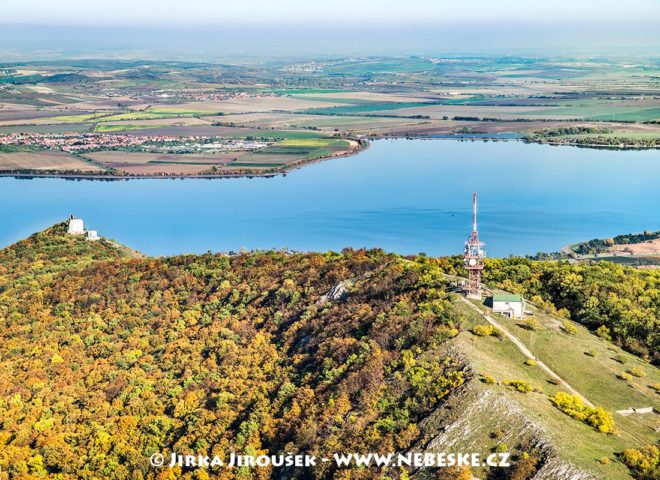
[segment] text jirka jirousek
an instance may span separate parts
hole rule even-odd
[[[219,456],[210,456],[172,453],[166,458],[163,454],[157,453],[149,457],[153,467],[219,468],[252,467],[313,467],[323,463],[331,462],[340,467],[367,467],[371,466],[382,467],[413,467],[417,468],[434,467],[462,467],[466,466],[475,467],[485,466],[494,467],[508,467],[510,454],[506,452],[491,453],[485,457],[478,453],[423,453],[417,452],[380,454],[376,453],[346,453],[323,456],[290,453],[274,455],[242,455],[231,452],[226,462]]]

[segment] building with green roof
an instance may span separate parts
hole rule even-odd
[[[525,308],[525,302],[523,296],[519,294],[495,294],[492,298],[492,308],[494,313],[499,313],[508,317],[521,319],[523,317]]]

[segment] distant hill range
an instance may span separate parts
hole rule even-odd
[[[640,233],[631,233],[603,239],[594,239],[567,245],[557,252],[540,252],[530,258],[537,260],[570,260],[607,261],[642,268],[655,268],[660,266],[660,231],[645,231]]]
[[[592,255],[602,253],[618,253],[641,254],[660,254],[660,243],[656,241],[660,238],[660,231],[652,232],[647,231],[640,233],[635,233],[620,235],[611,238],[603,239],[594,239],[572,245],[570,249],[574,252],[581,255]]]

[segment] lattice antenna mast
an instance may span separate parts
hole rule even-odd
[[[473,194],[473,226],[472,230],[473,232],[477,232],[477,194],[475,191]]]
[[[477,227],[477,192],[473,194],[473,219],[472,231],[465,245],[465,253],[464,257],[465,267],[468,272],[468,282],[465,291],[468,297],[481,299],[481,271],[484,267],[485,250],[483,248],[484,244],[479,239]]]

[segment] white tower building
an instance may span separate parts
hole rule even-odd
[[[82,235],[85,233],[83,220],[75,218],[73,214],[70,215],[67,233],[71,235]]]

